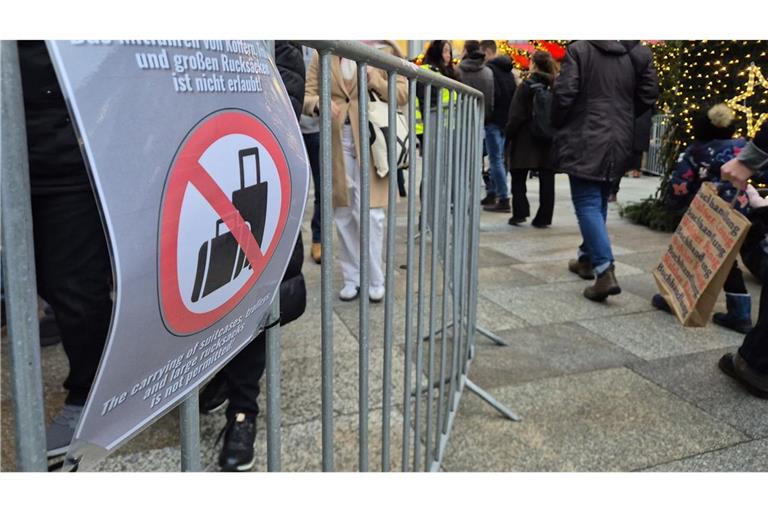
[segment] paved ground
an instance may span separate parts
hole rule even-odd
[[[580,295],[585,283],[565,270],[580,240],[564,176],[557,180],[558,199],[554,224],[549,230],[507,226],[508,215],[483,213],[481,223],[479,324],[498,333],[510,343],[502,348],[479,336],[470,377],[523,417],[523,422],[508,422],[475,396],[464,393],[442,469],[450,471],[768,471],[768,402],[750,397],[720,373],[715,364],[722,353],[739,345],[742,336],[714,326],[698,329],[682,328],[673,317],[653,310],[649,301],[656,288],[650,273],[670,237],[623,221],[612,205],[609,222],[623,294],[603,304],[592,304]],[[310,295],[306,315],[282,331],[283,401],[283,470],[292,471],[320,470],[320,350],[319,267],[308,258],[304,267]],[[357,305],[335,303],[335,388],[336,466],[341,470],[357,469]],[[178,420],[174,413],[160,420],[105,461],[100,468],[107,471],[178,470]],[[371,467],[378,467],[380,449],[383,306],[371,306]],[[43,349],[47,414],[52,415],[64,400],[60,384],[66,374],[66,361],[61,346]],[[396,342],[395,352],[392,469],[399,469],[402,410],[403,348]],[[2,360],[2,449],[4,470],[13,469],[13,428],[6,357]],[[216,470],[215,439],[225,420],[219,414],[202,417],[203,459],[206,470]],[[625,179],[619,201],[641,199],[655,190],[655,178]],[[404,321],[405,272],[398,269],[396,328],[402,334]],[[259,419],[257,471],[266,469],[265,424]],[[537,181],[531,181],[529,195],[535,208]],[[403,202],[397,236],[404,240]],[[760,289],[755,281],[747,282],[754,295]],[[405,262],[404,251],[399,251],[397,265]],[[303,235],[308,248],[308,221]]]

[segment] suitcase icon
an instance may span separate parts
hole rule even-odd
[[[194,303],[237,278],[243,269],[251,266],[244,252],[231,232],[220,233],[220,227],[224,220],[220,219],[216,222],[214,238],[204,242],[199,249],[196,273],[191,299]],[[257,147],[242,149],[238,152],[240,181],[240,189],[232,193],[232,204],[249,227],[254,238],[258,244],[262,244],[265,226],[268,192],[268,183],[261,181],[259,152]],[[256,185],[245,186],[245,167],[251,160],[254,164],[256,177]]]

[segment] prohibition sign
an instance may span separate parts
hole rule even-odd
[[[166,327],[175,335],[190,335],[208,328],[233,310],[255,285],[275,252],[286,224],[290,208],[291,182],[287,161],[276,137],[262,121],[251,114],[241,110],[217,111],[201,120],[188,134],[178,149],[167,179],[160,212],[158,282],[161,313]],[[201,252],[201,262],[206,251],[198,245],[180,243],[181,218],[187,190],[191,186],[199,193],[218,218],[214,220],[218,239],[221,223],[229,230],[228,241],[243,262],[236,271],[248,266],[251,276],[239,286],[229,285],[221,289],[226,293],[221,304],[206,311],[192,311],[182,294],[179,272],[179,255]],[[201,158],[213,145],[231,135],[244,136],[256,141],[266,153],[261,158],[273,161],[279,183],[279,205],[273,200],[261,208],[279,209],[276,227],[266,248],[262,248],[242,214],[242,207],[239,211],[230,196],[202,165]],[[213,258],[213,224],[199,226],[198,239],[212,242],[207,254]],[[237,175],[238,151],[226,157],[227,168]],[[253,155],[253,151],[242,148],[240,152],[240,180],[243,175],[243,155]]]

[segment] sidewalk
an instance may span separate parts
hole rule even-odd
[[[673,317],[652,309],[649,299],[656,289],[651,273],[670,237],[620,220],[616,206],[611,206],[609,225],[617,261],[617,274],[624,292],[604,304],[593,304],[580,295],[586,283],[565,268],[580,241],[565,176],[558,176],[554,226],[545,230],[507,226],[508,214],[482,213],[481,223],[479,324],[508,340],[510,347],[497,347],[480,335],[469,377],[524,418],[519,424],[505,420],[478,398],[465,391],[443,465],[445,471],[768,471],[768,403],[749,396],[716,369],[719,356],[741,344],[742,336],[713,325],[702,329],[683,329]],[[286,471],[316,471],[321,469],[320,386],[320,267],[309,259],[311,200],[305,216],[304,236],[308,305],[304,317],[282,329],[282,468]],[[357,304],[336,301],[334,305],[336,469],[349,471],[357,468]],[[102,471],[177,471],[180,467],[177,415],[174,411],[105,460]],[[383,305],[371,305],[370,408],[370,468],[379,469]],[[61,345],[43,349],[46,411],[50,418],[62,404],[64,393],[60,386],[68,368]],[[2,342],[2,470],[14,468],[13,425],[7,363],[7,341]],[[223,413],[201,418],[203,468],[217,471],[215,438],[224,424]],[[656,178],[624,179],[620,202],[645,198],[656,189]],[[404,323],[405,270],[397,270],[395,329],[402,334]],[[396,344],[393,375],[395,410],[402,408],[402,347]],[[398,470],[402,419],[399,412],[392,413],[392,470]],[[257,472],[267,469],[264,414],[258,419]],[[405,200],[398,205],[398,243],[405,238]],[[529,180],[531,207],[537,207],[537,180]],[[747,279],[754,297],[760,292],[756,281]],[[406,262],[404,249],[397,254],[397,267]]]

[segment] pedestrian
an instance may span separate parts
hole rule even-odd
[[[249,343],[210,380],[200,393],[199,402],[200,411],[205,414],[218,410],[226,404],[226,414],[227,422],[219,437],[223,442],[219,455],[218,462],[222,471],[248,471],[253,467],[255,460],[256,419],[259,412],[257,400],[260,390],[259,382],[265,370],[266,362],[266,333],[262,332]],[[306,308],[306,290],[302,269],[304,256],[301,232],[300,231],[289,263],[280,285],[280,324],[284,325],[300,317]],[[290,99],[298,121],[303,105],[305,78],[305,69],[301,46],[293,43],[277,40],[275,44],[275,62]]]
[[[485,136],[490,166],[490,174],[493,181],[496,197],[496,203],[483,206],[485,211],[510,213],[510,204],[506,169],[504,164],[505,132],[510,104],[517,87],[512,72],[513,66],[511,58],[506,55],[497,55],[497,47],[493,40],[481,41],[481,47],[485,53],[486,65],[492,72],[494,80],[494,100],[491,118],[485,128]]]
[[[555,80],[553,88],[552,121],[557,131],[554,140],[555,167],[569,174],[572,198],[583,240],[577,259],[569,262],[569,270],[586,279],[596,278],[595,284],[584,289],[584,296],[593,301],[605,301],[608,296],[622,293],[615,276],[613,254],[606,224],[608,199],[613,182],[626,171],[631,154],[634,131],[634,120],[652,106],[658,96],[658,82],[650,50],[636,41],[577,41],[568,45],[560,73]]]
[[[488,126],[492,117],[494,105],[494,76],[490,68],[485,65],[485,55],[481,50],[479,40],[467,40],[464,44],[464,55],[459,65],[459,80],[463,83],[482,92],[484,97],[484,127]],[[495,204],[497,195],[492,176],[486,184],[486,196],[481,202],[482,206]],[[484,156],[487,151],[487,146],[484,140]]]
[[[545,228],[551,225],[553,216],[555,196],[555,178],[552,162],[552,139],[532,130],[534,103],[534,96],[538,87],[543,91],[550,90],[556,75],[556,63],[549,52],[539,50],[535,52],[530,61],[530,73],[517,89],[510,105],[506,127],[507,143],[507,163],[511,176],[512,204],[512,216],[508,221],[510,225],[516,226],[525,222],[530,214],[526,183],[528,172],[536,173],[539,178],[539,207],[531,225],[538,228]]]
[[[69,364],[69,372],[63,385],[67,392],[63,406],[46,428],[46,446],[48,458],[63,455],[68,449],[94,379],[105,344],[112,313],[112,271],[105,232],[77,139],[62,92],[44,41],[19,41],[18,45],[28,147],[34,248],[38,293],[50,306],[54,313]]]
[[[300,126],[311,168],[314,193],[313,213],[311,223],[312,242],[310,251],[311,257],[315,263],[320,264],[322,256],[321,235],[321,191],[320,168],[319,154],[320,148],[319,127],[319,118],[302,114],[300,120]],[[313,55],[317,51],[308,47],[302,47],[305,69],[309,66]]]
[[[359,113],[358,98],[357,65],[354,61],[334,55],[331,59],[332,171],[334,219],[339,237],[339,260],[344,282],[339,294],[340,299],[346,301],[355,300],[360,292],[360,171],[359,156],[361,150],[371,151],[369,143],[359,141]],[[381,302],[385,293],[383,263],[382,259],[385,213],[388,197],[388,176],[379,177],[371,156],[369,169],[370,183],[370,288],[364,292],[372,302]],[[379,69],[368,67],[368,89],[376,92],[383,101],[396,101],[399,108],[407,103],[407,82],[403,76],[397,75],[397,98],[388,98],[387,73]],[[317,53],[312,59],[307,75],[306,93],[304,100],[304,114],[319,116],[319,60]],[[395,43],[384,41],[371,44],[383,51],[402,57]]]
[[[733,137],[736,131],[735,113],[723,103],[700,109],[693,117],[693,131],[694,141],[680,157],[670,178],[667,191],[664,195],[667,207],[681,217],[686,211],[704,182],[717,183],[721,194],[729,201],[738,191],[730,184],[721,182],[721,169],[723,165],[738,155],[746,145],[746,139]],[[735,261],[723,286],[725,292],[727,309],[727,313],[715,313],[712,322],[745,335],[752,329],[751,310],[751,298],[738,265]],[[652,297],[652,305],[658,309],[671,312],[670,307],[659,293]],[[741,207],[738,202],[736,206],[744,215],[749,215],[749,206]]]
[[[741,346],[736,353],[727,353],[719,360],[719,366],[722,371],[739,382],[752,394],[768,400],[768,206],[765,200],[759,197],[753,189],[749,195],[753,210],[749,217],[753,224],[741,251],[742,259],[758,278],[762,285],[760,305],[757,322],[754,327],[746,336]],[[722,177],[732,182],[737,189],[743,189],[749,176],[759,174],[768,179],[768,128],[764,125],[754,138],[736,158],[722,166]]]

